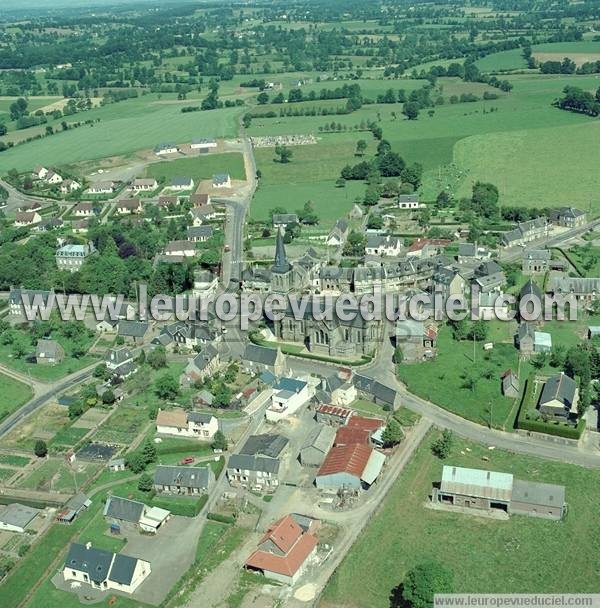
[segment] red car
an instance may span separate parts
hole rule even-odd
[[[194,460],[195,459],[191,456],[189,456],[182,459],[181,464],[184,465],[193,464]]]

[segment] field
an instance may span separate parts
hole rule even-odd
[[[0,172],[5,173],[13,167],[21,171],[29,170],[37,163],[58,166],[93,159],[97,159],[119,155],[130,155],[141,149],[149,149],[164,141],[179,143],[189,142],[193,137],[207,136],[216,137],[234,136],[237,131],[237,117],[240,112],[239,108],[226,109],[200,113],[181,113],[182,103],[169,103],[159,100],[157,95],[149,95],[91,110],[76,116],[77,120],[99,120],[100,122],[56,134],[21,146],[17,146],[3,153],[0,158]]]
[[[229,173],[232,179],[241,180],[245,179],[243,155],[235,153],[217,154],[202,155],[198,157],[155,163],[149,166],[146,173],[147,177],[153,177],[168,186],[174,177],[192,177],[197,187],[201,180],[212,179],[213,174],[220,173]]]
[[[595,549],[588,539],[596,533],[595,513],[600,491],[596,482],[597,472],[560,463],[520,456],[497,450],[489,452],[485,447],[457,440],[447,463],[513,473],[517,478],[565,485],[569,512],[564,522],[555,522],[515,515],[508,521],[498,521],[473,516],[428,510],[423,506],[434,482],[440,479],[442,462],[432,456],[429,447],[434,436],[429,435],[387,496],[383,507],[370,523],[337,570],[326,589],[321,604],[325,608],[388,608],[391,591],[401,583],[407,570],[426,559],[439,560],[454,573],[454,592],[493,593],[521,592],[570,593],[595,592],[595,578],[589,576],[589,564],[595,560]],[[369,563],[369,578],[364,577],[364,565]],[[484,455],[490,462],[481,461]]]
[[[33,396],[33,392],[30,387],[4,374],[0,374],[0,420],[9,415]]]

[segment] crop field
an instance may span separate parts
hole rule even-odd
[[[174,177],[193,177],[196,187],[201,180],[211,179],[214,173],[229,173],[232,179],[245,180],[245,174],[243,156],[237,153],[226,153],[224,154],[211,154],[171,161],[167,161],[151,164],[147,170],[147,176],[164,182],[168,186]]]
[[[165,141],[184,143],[201,136],[220,137],[234,136],[237,131],[237,118],[241,108],[224,109],[201,113],[181,113],[182,103],[164,103],[154,95],[147,95],[142,97],[105,106],[76,115],[77,120],[100,120],[100,122],[63,132],[21,146],[17,146],[3,153],[0,158],[0,172],[5,173],[12,168],[24,171],[39,163],[57,166],[93,159],[132,154],[139,150],[152,148],[156,145]]]
[[[551,461],[521,456],[498,450],[491,452],[484,446],[456,439],[450,457],[443,462],[431,455],[430,446],[436,435],[430,434],[386,497],[383,506],[359,538],[326,587],[321,604],[322,608],[389,608],[391,591],[399,585],[410,568],[426,560],[440,561],[454,573],[454,592],[491,593],[571,593],[594,592],[597,583],[589,575],[589,562],[594,559],[594,549],[588,538],[595,533],[595,506],[600,496],[600,490],[595,482],[596,471]],[[424,505],[434,482],[440,480],[442,463],[512,473],[516,478],[565,485],[569,512],[564,521],[558,522],[513,515],[507,522],[473,516],[428,510]],[[370,565],[368,580],[363,576],[365,563]],[[566,562],[563,555],[571,556]]]
[[[4,374],[0,374],[0,420],[9,415],[26,402],[33,396],[33,392],[29,386]]]

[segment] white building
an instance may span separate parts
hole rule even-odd
[[[158,434],[197,438],[201,440],[209,440],[213,438],[215,434],[219,429],[218,419],[210,413],[196,412],[186,412],[180,409],[168,410],[170,411],[159,410],[156,421]]]
[[[273,392],[270,403],[265,413],[266,419],[275,422],[292,415],[310,399],[312,395],[312,389],[306,381],[293,378],[281,378],[273,387]]]
[[[65,581],[75,581],[87,584],[96,589],[120,591],[129,594],[133,593],[151,573],[150,563],[144,560],[122,554],[117,554],[100,549],[93,548],[89,542],[85,545],[73,543],[70,548],[63,567],[63,577]]]
[[[23,533],[27,527],[41,511],[37,509],[26,506],[19,503],[11,503],[0,507],[0,531],[5,531]]]

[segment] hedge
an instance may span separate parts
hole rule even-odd
[[[526,385],[516,421],[516,425],[518,429],[536,432],[578,440],[585,429],[585,421],[582,417],[577,426],[571,426],[559,423],[545,422],[541,420],[526,419],[527,412],[534,410],[532,402],[534,383],[534,374],[533,373],[526,379]]]
[[[233,516],[216,513],[209,512],[207,515],[207,519],[227,524],[235,524],[236,519]]]
[[[205,505],[208,499],[208,494],[204,494],[196,500],[191,500],[184,498],[180,499],[174,498],[167,498],[155,496],[152,500],[152,505],[170,511],[172,514],[187,517],[193,517],[197,516]]]

